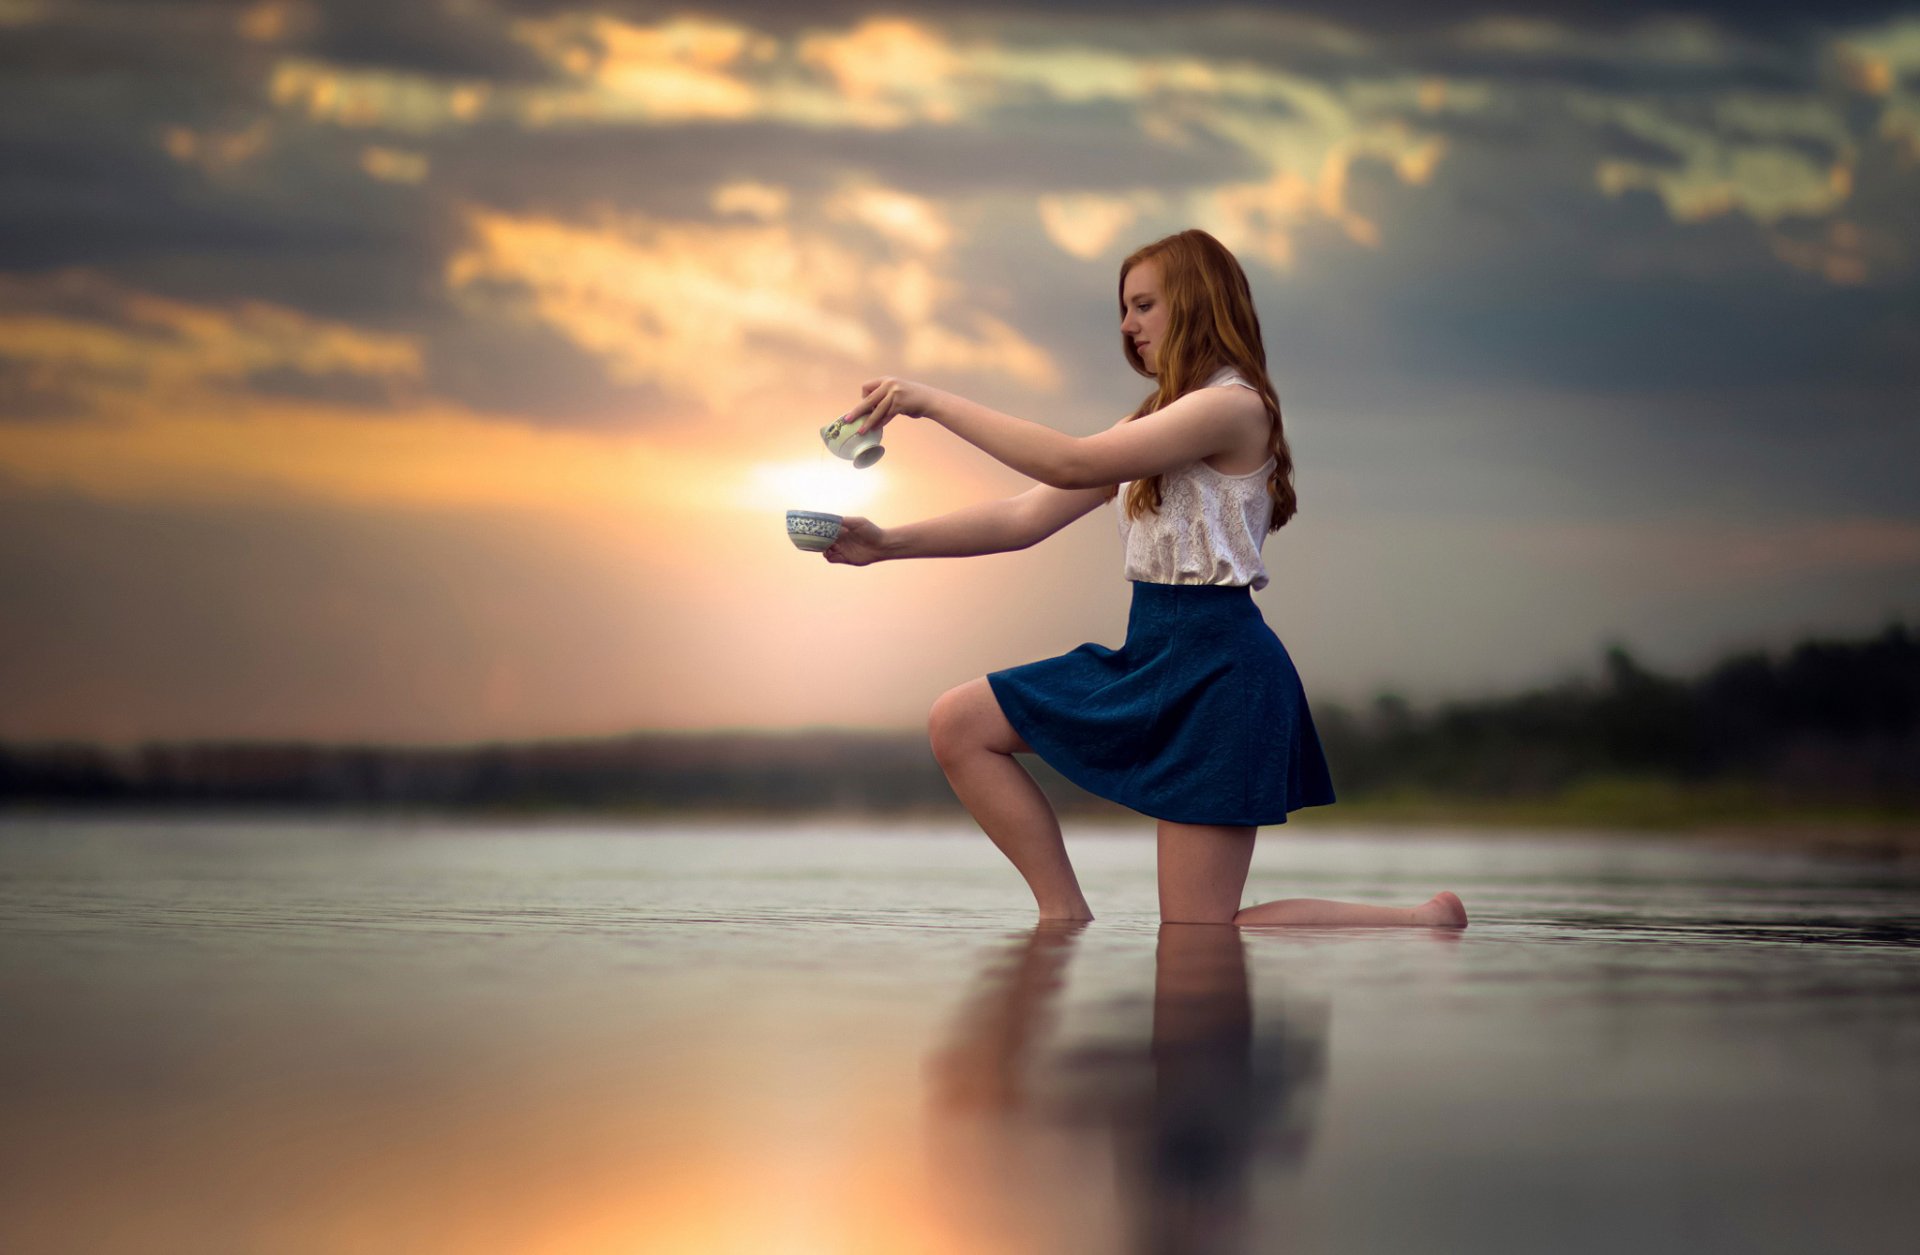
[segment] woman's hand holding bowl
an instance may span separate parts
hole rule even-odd
[[[885,533],[882,528],[863,517],[849,516],[844,519],[838,535],[833,544],[822,552],[828,562],[862,566],[880,560],[883,556]]]

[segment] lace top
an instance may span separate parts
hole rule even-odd
[[[1270,582],[1260,551],[1268,531],[1271,503],[1267,485],[1276,460],[1270,456],[1258,470],[1240,475],[1227,475],[1199,460],[1162,475],[1162,500],[1158,511],[1130,520],[1126,513],[1127,482],[1120,485],[1115,500],[1128,580],[1165,584],[1250,585],[1256,592]],[[1224,367],[1206,382],[1205,387],[1236,385],[1258,391],[1230,367]]]

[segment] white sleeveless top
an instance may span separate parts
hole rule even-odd
[[[1120,485],[1115,500],[1128,580],[1167,584],[1249,585],[1257,592],[1270,582],[1260,552],[1268,530],[1272,504],[1267,485],[1276,460],[1270,456],[1260,469],[1241,475],[1227,475],[1199,460],[1162,475],[1162,500],[1158,511],[1130,520],[1126,513],[1127,482]],[[1258,392],[1231,367],[1224,367],[1207,381],[1204,387],[1237,385]]]

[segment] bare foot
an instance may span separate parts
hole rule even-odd
[[[1413,911],[1413,919],[1416,924],[1434,927],[1464,929],[1468,924],[1468,916],[1461,901],[1452,891],[1442,891]]]

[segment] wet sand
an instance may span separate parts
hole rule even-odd
[[[1084,928],[1035,928],[1022,885],[985,840],[956,823],[626,826],[10,818],[0,822],[0,1074],[0,1250],[27,1251],[1555,1251],[1904,1251],[1920,1218],[1920,875],[1909,865],[1633,836],[1264,831],[1247,897],[1312,896],[1402,904],[1454,888],[1474,914],[1467,932],[1157,926],[1150,828],[1068,832],[1097,920]]]

